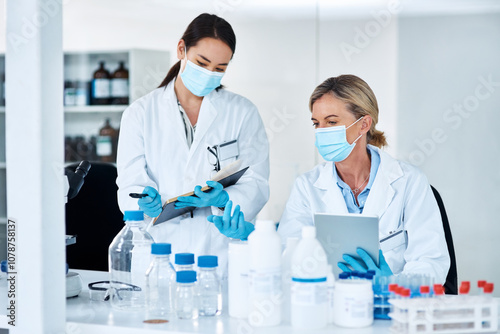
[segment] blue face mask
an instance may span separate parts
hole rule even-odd
[[[320,128],[316,129],[316,142],[315,144],[319,152],[324,159],[328,161],[339,162],[346,159],[355,147],[357,140],[363,135],[361,135],[351,144],[348,143],[345,131],[364,117],[362,117],[346,128],[344,125],[325,128]]]
[[[213,72],[206,69],[195,64],[187,59],[187,51],[186,54],[186,58],[187,62],[183,72],[181,74],[182,81],[187,89],[192,93],[197,96],[202,97],[207,95],[211,92],[216,88],[220,86],[221,80],[225,73]]]

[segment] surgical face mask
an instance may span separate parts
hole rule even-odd
[[[207,95],[216,88],[220,86],[221,80],[225,73],[213,72],[208,70],[195,64],[187,59],[187,50],[185,53],[187,62],[183,72],[181,73],[181,77],[184,84],[187,89],[192,93],[197,96],[202,97]]]
[[[346,128],[344,125],[325,128],[320,128],[316,129],[316,140],[315,144],[319,152],[324,159],[328,161],[339,162],[346,159],[355,147],[357,140],[363,135],[361,135],[351,144],[348,143],[346,135],[346,130],[351,127],[364,117],[362,117]]]

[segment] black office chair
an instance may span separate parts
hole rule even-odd
[[[448,272],[444,286],[446,294],[458,294],[458,279],[456,261],[454,248],[452,236],[450,227],[443,201],[440,195],[436,189],[432,185],[431,188],[433,192],[440,210],[447,246],[451,262],[449,272]]]
[[[117,179],[117,169],[113,164],[98,162],[91,162],[91,167],[77,196],[69,200],[66,206],[66,234],[77,235],[75,244],[66,247],[66,259],[70,268],[103,271],[108,271],[108,248],[113,239],[124,226],[122,214],[118,207],[116,177]],[[68,166],[74,169],[78,164]]]

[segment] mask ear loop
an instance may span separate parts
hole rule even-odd
[[[348,127],[347,126],[346,130],[351,127],[365,117],[363,116],[362,116]],[[356,138],[354,142],[353,140],[353,143],[349,144],[352,145],[354,144],[364,135],[362,134]]]

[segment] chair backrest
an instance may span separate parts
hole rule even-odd
[[[448,250],[451,262],[449,271],[447,276],[446,281],[444,286],[446,294],[458,294],[458,278],[457,271],[456,260],[453,242],[451,231],[448,219],[444,205],[443,201],[438,191],[432,186],[431,187],[440,210]]]
[[[118,206],[116,181],[117,175],[117,169],[113,164],[96,162],[91,162],[92,166],[84,180],[84,184],[76,197],[68,201],[66,205],[66,234],[77,235],[75,244],[66,247],[66,259],[70,268],[104,271],[108,271],[108,248],[113,239],[124,226],[122,214]],[[75,169],[78,163],[68,167]]]

